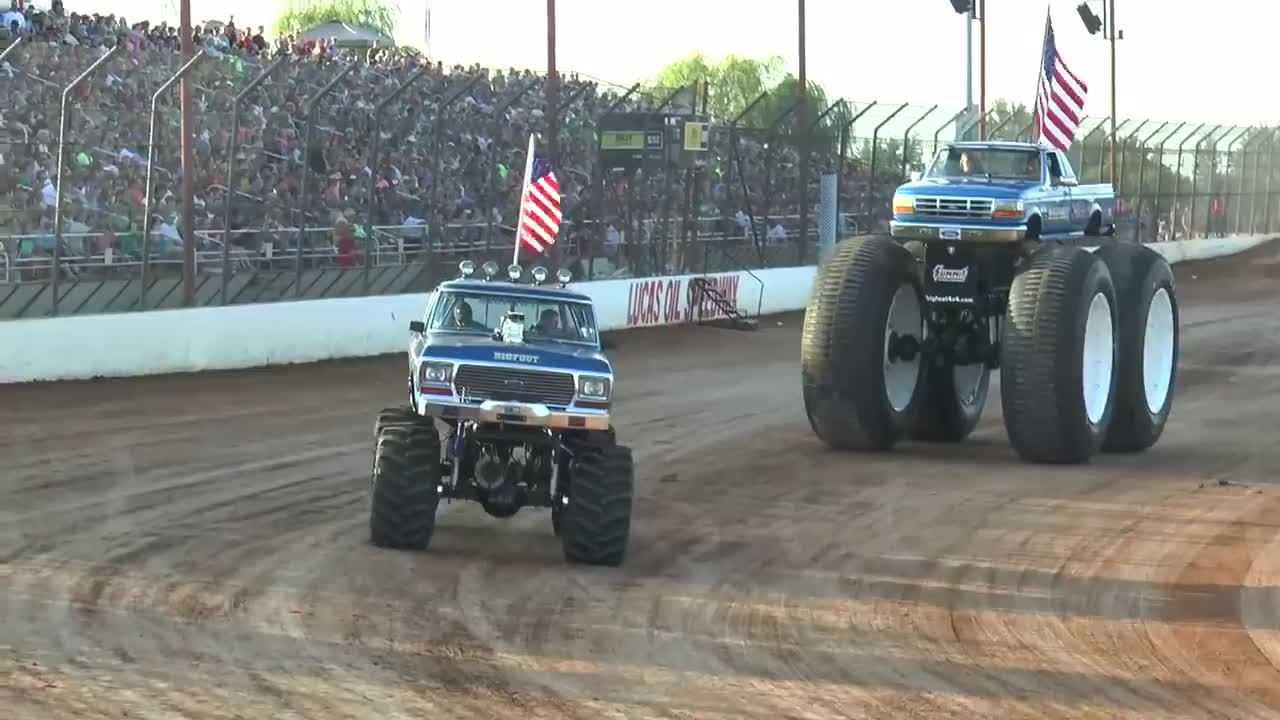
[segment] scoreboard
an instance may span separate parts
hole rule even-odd
[[[686,114],[656,113],[610,113],[601,116],[597,127],[600,163],[607,170],[620,169],[632,172],[645,166],[660,167],[669,162],[678,167],[686,168],[701,164],[707,155],[710,124],[705,116]]]

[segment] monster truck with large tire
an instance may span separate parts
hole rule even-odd
[[[533,284],[520,283],[524,271],[516,264],[508,268],[508,279],[497,279],[497,263],[484,263],[484,280],[473,279],[474,263],[461,262],[463,278],[442,283],[431,295],[423,320],[410,323],[408,405],[382,410],[376,422],[370,521],[371,541],[379,547],[426,550],[434,532],[437,507],[441,499],[476,501],[491,516],[508,519],[524,507],[550,507],[553,528],[568,562],[618,567],[626,557],[631,520],[634,474],[631,449],[618,443],[611,421],[614,377],[598,336],[591,299],[564,287],[572,277],[562,270],[556,286],[544,286],[548,272],[542,267],[532,269]],[[537,320],[526,327],[525,317]]]
[[[1097,207],[1110,216],[1108,193],[1061,181],[1066,155],[1045,146],[1013,143],[957,143],[943,149],[926,179],[903,186],[894,199],[893,234],[858,237],[840,242],[818,274],[803,326],[802,383],[804,406],[813,431],[833,449],[886,451],[903,439],[931,442],[959,442],[974,430],[986,405],[991,371],[998,369],[1004,422],[1011,445],[1026,462],[1086,463],[1098,452],[1141,452],[1155,445],[1171,411],[1179,346],[1178,307],[1170,263],[1148,247],[1099,237],[1096,251],[1068,242],[1099,227]],[[955,173],[950,164],[959,155],[972,174]]]

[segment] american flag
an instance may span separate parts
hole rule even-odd
[[[1050,18],[1047,18],[1035,111],[1036,136],[1040,142],[1046,142],[1064,153],[1069,151],[1083,115],[1083,111],[1088,89],[1087,85],[1071,72],[1058,51]]]
[[[530,173],[530,185],[526,187],[522,203],[519,241],[534,251],[540,253],[545,252],[549,246],[554,245],[561,220],[561,208],[558,182],[549,160],[539,154],[535,154]]]

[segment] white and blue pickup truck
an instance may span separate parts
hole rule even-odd
[[[941,149],[923,177],[898,187],[893,198],[892,236],[903,239],[1008,242],[1033,239],[1108,235],[1114,232],[1115,194],[1110,183],[1080,184],[1067,155],[1047,145],[1018,142],[952,142]]]
[[[999,371],[1002,415],[1012,446],[1027,461],[1054,464],[1088,462],[1097,452],[1142,452],[1157,443],[1171,410],[1178,355],[1178,307],[1173,273],[1166,259],[1150,247],[1115,237],[1115,193],[1109,184],[1080,184],[1065,154],[1045,145],[1010,142],[953,142],[942,148],[923,177],[896,188],[890,233],[859,236],[840,241],[820,268],[806,313],[801,346],[804,403],[811,428],[830,448],[882,452],[901,440],[956,444],[975,431],[986,404],[992,371]]]

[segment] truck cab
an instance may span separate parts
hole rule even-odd
[[[891,235],[905,240],[995,243],[1017,243],[1024,240],[1053,239],[1100,235],[1114,233],[1114,190],[1110,184],[1081,184],[1066,153],[1044,144],[996,141],[950,143],[941,148],[921,178],[901,185],[894,194]]]

